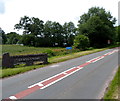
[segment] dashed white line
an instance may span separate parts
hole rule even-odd
[[[90,62],[90,63],[94,60],[100,57],[100,56],[97,57],[92,59],[85,62]]]
[[[68,74],[64,72],[63,74],[67,75]]]
[[[97,60],[96,60],[91,63],[94,63],[104,58],[104,56],[99,57]]]

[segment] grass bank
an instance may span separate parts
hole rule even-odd
[[[118,68],[118,70],[114,78],[111,82],[104,96],[104,98],[103,98],[104,100],[109,100],[109,101],[111,100],[113,101],[119,98],[119,101],[120,101],[120,98],[119,98],[120,97],[120,67]],[[119,96],[119,97],[118,97]]]
[[[97,52],[102,51],[107,49],[109,48],[103,48],[101,49],[96,49],[84,51],[82,51],[74,53],[67,54],[63,55],[50,57],[48,58],[49,64],[46,64],[49,65],[55,63],[61,62],[67,60],[75,58],[86,55]],[[0,72],[2,72],[2,75],[1,73],[0,78],[3,78],[11,76],[18,74],[23,73],[27,71],[28,71],[39,68],[46,66],[46,65],[40,65],[26,66],[21,65],[17,67],[17,65],[15,68],[11,68],[1,69]]]
[[[22,55],[35,54],[43,53],[51,50],[52,52],[56,52],[58,50],[59,51],[64,50],[64,48],[58,47],[32,47],[17,45],[2,45],[2,53],[4,53],[9,52],[11,56],[18,55]]]

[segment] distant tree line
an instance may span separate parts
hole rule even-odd
[[[16,32],[12,32],[5,34],[5,33],[1,28],[0,30],[0,34],[2,38],[2,43],[5,44],[22,44],[27,46],[44,47],[58,47],[70,46],[74,46],[74,48],[80,48],[84,50],[85,49],[88,47],[104,47],[108,45],[108,44],[113,44],[116,42],[120,42],[120,26],[114,27],[115,22],[116,24],[116,19],[112,16],[110,12],[106,12],[104,8],[94,7],[93,7],[89,9],[87,13],[84,13],[81,17],[80,15],[80,19],[78,22],[78,27],[76,28],[73,22],[66,22],[62,25],[58,22],[56,22],[48,21],[44,23],[44,21],[43,21],[38,18],[25,16],[20,19],[19,23],[14,26],[15,29],[24,31],[22,35],[17,34]]]
[[[52,47],[57,46],[61,47],[66,46],[71,46],[73,43],[74,38],[76,34],[76,28],[72,22],[68,22],[68,23],[66,22],[63,26],[59,23],[57,22],[47,21],[44,25],[44,22],[43,21],[39,19],[34,17],[30,18],[27,16],[25,16],[21,18],[19,24],[17,24],[15,25],[15,29],[24,31],[22,35],[17,34],[16,32],[12,32],[5,34],[3,30],[1,29],[3,32],[2,31],[3,36],[6,36],[5,38],[3,37],[3,42],[4,40],[3,44],[23,44],[29,46],[33,46],[38,47],[42,46],[47,47]]]

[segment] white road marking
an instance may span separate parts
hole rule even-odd
[[[9,99],[14,100],[18,99],[14,96],[10,96]]]
[[[83,67],[77,66],[78,69],[83,69]]]
[[[92,63],[90,62],[100,57],[99,55],[98,57],[96,57],[90,60],[89,60],[85,62],[89,62]]]
[[[108,55],[109,51],[108,53],[103,54],[105,55]]]
[[[49,66],[52,67],[57,67],[61,65],[51,65],[53,66]]]
[[[44,89],[50,86],[63,79],[67,77],[80,70],[81,69],[78,69],[74,71],[65,76],[62,77],[56,80],[45,86],[39,89]]]
[[[39,83],[37,84],[40,86],[45,86],[43,84]]]
[[[33,85],[28,87],[29,88],[31,88],[37,85],[40,86],[45,86],[39,82],[40,83],[37,83]]]
[[[28,87],[29,88],[31,88],[37,85],[42,83],[43,82],[53,78],[69,70],[75,68],[74,66],[73,68],[71,68],[61,73],[55,75],[49,78],[39,82]]]
[[[63,74],[70,70],[74,68],[75,68],[77,67],[73,67],[69,69],[60,73],[53,76],[49,78],[39,82],[28,87],[29,88],[31,88],[37,85],[41,84],[46,81],[58,76],[58,75]],[[68,76],[72,74],[81,69],[83,68],[80,68],[76,70],[71,73],[68,74],[63,77],[62,77],[59,79],[45,86],[43,84],[43,87],[39,89],[43,89],[55,83]]]
[[[91,63],[94,63],[104,58],[104,56],[101,56],[101,57]]]
[[[63,74],[67,75],[68,74],[64,72]]]

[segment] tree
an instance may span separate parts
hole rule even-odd
[[[61,24],[60,26],[60,23],[56,22],[53,22],[52,25],[52,31],[51,29],[52,33],[52,41],[54,42],[53,45],[56,46],[63,46],[64,40],[63,32],[63,28]]]
[[[89,38],[87,36],[83,35],[77,35],[74,40],[74,44],[73,47],[76,48],[83,50],[87,49],[89,46]]]
[[[64,40],[63,32],[63,28],[61,24],[57,22],[47,21],[44,26],[44,40],[47,40],[43,43],[45,44],[45,43],[49,45],[50,46],[63,46]]]
[[[41,45],[39,44],[36,42],[35,41],[35,40],[40,42],[40,40],[44,38],[44,23],[43,25],[44,22],[38,18],[33,17],[29,18],[28,16],[25,16],[21,18],[19,22],[19,24],[17,24],[13,27],[15,27],[15,29],[19,30],[23,30],[23,37],[22,41],[24,45],[35,46]],[[28,42],[23,40],[26,39],[28,40]],[[31,43],[28,43],[29,42]]]
[[[53,40],[53,34],[54,36],[53,32],[54,30],[53,26],[53,22],[51,21],[47,21],[44,25],[44,45],[47,46],[51,47],[52,46],[56,43],[54,41],[56,40]]]
[[[110,12],[106,12],[105,9],[97,7],[93,7],[89,9],[88,13],[83,14],[80,18],[78,26],[78,32],[81,34],[88,36],[90,40],[90,45],[93,46],[98,47],[102,47],[106,45],[107,45],[107,41],[110,40],[111,40],[112,43],[114,43],[115,39],[115,30],[113,25],[115,24],[116,20],[116,19],[112,17],[114,16],[111,16]]]
[[[10,44],[15,44],[20,43],[22,36],[18,34],[15,32],[11,32],[6,34],[7,40],[7,42],[5,43]]]
[[[25,16],[21,18],[19,24],[17,24],[13,27],[15,27],[15,29],[19,30],[23,30],[23,33],[26,34],[31,34],[35,36],[41,36],[42,38],[43,34],[43,30],[44,26],[43,24],[44,22],[38,18],[33,17],[31,18],[27,17],[29,16]]]
[[[35,46],[35,37],[33,35],[29,34],[26,35],[25,33],[22,37],[21,41],[22,43],[23,44],[27,46]]]
[[[120,25],[116,27],[116,39],[119,43],[120,42]]]
[[[69,23],[64,23],[63,28],[64,40],[64,44],[65,42],[67,46],[69,46],[73,45],[74,36],[76,35],[76,29],[73,22],[67,22]]]
[[[5,44],[7,40],[6,34],[5,33],[2,29],[1,27],[0,29],[0,39],[1,41],[0,44]],[[1,39],[2,39],[3,40],[1,40]]]

